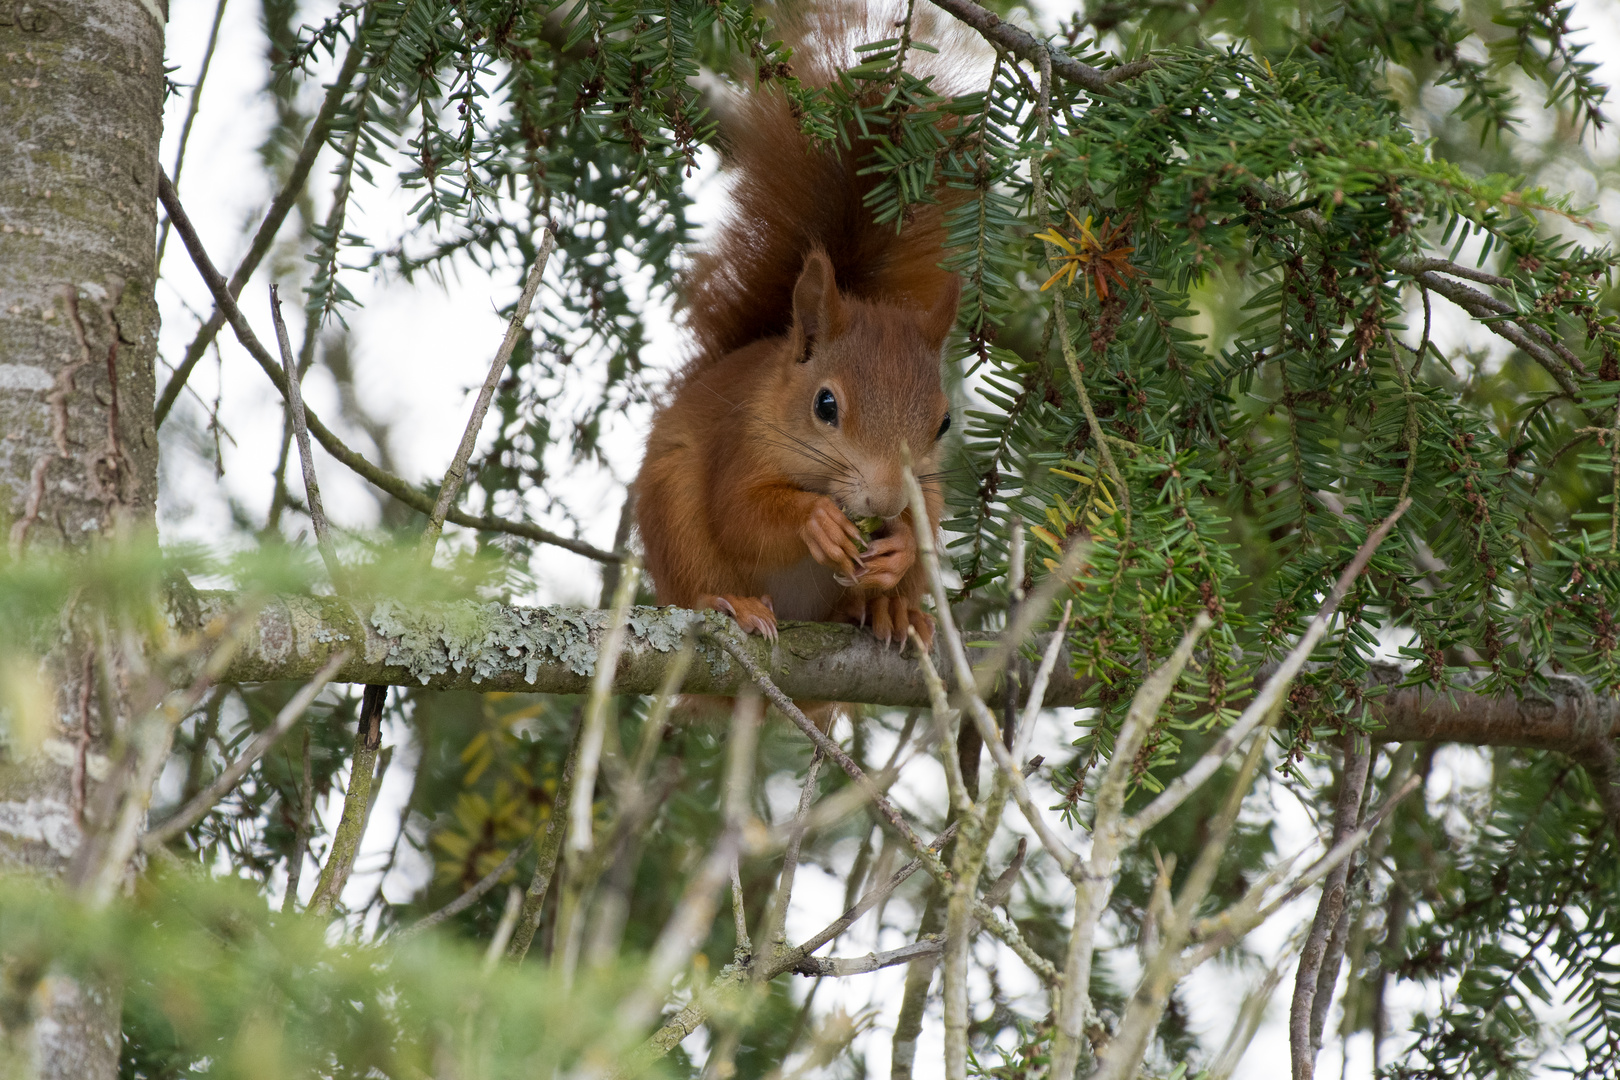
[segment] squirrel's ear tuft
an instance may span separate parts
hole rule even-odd
[[[934,349],[941,348],[955,324],[961,290],[960,278],[952,273],[947,284],[941,291],[932,309],[921,316],[921,328],[930,347]]]
[[[845,314],[835,281],[833,267],[826,253],[818,248],[809,252],[793,293],[793,305],[795,326],[804,339],[805,346],[812,338],[831,339],[840,336],[845,328]],[[801,353],[801,360],[808,360],[810,353],[807,346]]]

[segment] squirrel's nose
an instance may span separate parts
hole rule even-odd
[[[857,518],[880,517],[886,520],[894,518],[901,513],[905,505],[905,495],[903,489],[895,489],[885,490],[868,485],[863,487],[852,502],[851,510],[855,512],[850,515]]]

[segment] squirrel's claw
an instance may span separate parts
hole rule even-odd
[[[908,529],[876,539],[863,555],[864,571],[859,582],[869,589],[886,590],[895,588],[915,563],[917,551],[914,533]]]
[[[893,643],[903,653],[909,643],[908,631],[914,628],[926,649],[931,649],[934,635],[935,623],[931,616],[916,606],[914,602],[903,596],[879,596],[869,600],[873,633],[887,647]]]
[[[861,550],[860,532],[833,500],[825,496],[818,496],[805,522],[800,529],[800,537],[814,560],[851,580],[859,580],[865,572],[865,565]]]
[[[714,595],[705,598],[699,606],[721,611],[731,616],[745,633],[758,634],[772,642],[778,641],[778,631],[773,604],[769,596],[749,597]]]

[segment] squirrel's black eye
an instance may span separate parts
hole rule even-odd
[[[951,423],[951,418],[948,412],[944,417],[936,434],[936,440],[943,437],[949,428]]]
[[[818,392],[814,400],[813,409],[815,416],[824,423],[834,426],[838,424],[838,407],[836,398],[830,389],[822,388]]]

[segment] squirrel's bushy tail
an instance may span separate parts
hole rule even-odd
[[[849,148],[833,143],[816,145],[802,133],[786,93],[768,83],[732,97],[720,112],[720,140],[730,184],[727,209],[714,235],[694,261],[683,288],[686,325],[696,347],[686,370],[695,370],[755,340],[788,332],[792,322],[792,291],[809,252],[819,247],[830,256],[839,289],[848,295],[926,309],[935,303],[952,276],[938,265],[945,256],[944,204],[915,205],[898,233],[893,222],[878,224],[863,201],[878,179],[857,174],[873,144],[859,139]],[[853,48],[863,43],[897,37],[905,6],[853,3],[821,5],[779,26],[793,50],[793,74],[808,86],[829,87],[840,70],[860,62]],[[967,78],[978,61],[970,36],[955,23],[925,16],[925,5],[918,5],[912,36],[939,51],[910,50],[906,70],[921,76],[934,75],[934,92],[947,96],[967,90]]]

